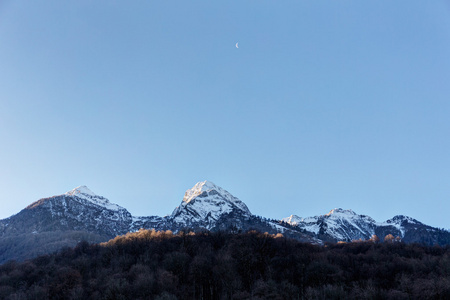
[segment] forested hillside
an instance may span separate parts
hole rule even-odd
[[[181,232],[175,235],[170,231],[160,232],[149,230],[140,230],[98,245],[93,245],[83,242],[72,248],[67,248],[56,254],[43,256],[21,263],[10,262],[0,266],[0,299],[309,299],[450,299],[450,247],[405,244],[392,240],[382,243],[372,241],[334,244],[319,246],[284,238],[281,234],[273,235],[254,232],[235,234],[218,232],[190,233]]]

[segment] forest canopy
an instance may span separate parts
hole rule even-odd
[[[175,234],[169,231],[139,230],[101,244],[80,243],[74,248],[66,248],[55,254],[42,256],[22,263],[12,261],[0,266],[0,299],[7,299],[315,299],[377,298],[390,299],[450,299],[450,247],[428,246],[391,241],[382,243],[377,239],[361,242],[330,244],[319,246],[288,239],[279,234],[273,235],[253,231],[245,233],[204,232],[200,233],[182,232]]]

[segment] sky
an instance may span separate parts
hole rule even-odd
[[[278,219],[294,214],[304,217],[324,214],[337,207],[368,215],[381,222],[401,213],[433,226],[450,229],[450,12],[449,1],[272,1],[259,0],[195,1],[53,1],[0,1],[0,218],[9,217],[38,199],[64,193],[80,185],[86,185],[94,192],[126,208],[134,215],[168,215],[181,201],[185,191],[199,181],[210,180],[246,203],[253,214]]]

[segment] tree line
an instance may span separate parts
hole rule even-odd
[[[205,232],[194,233],[185,231],[175,234],[170,231],[141,230],[134,233],[130,233],[101,244],[79,243],[75,248],[66,248],[54,254],[46,255],[21,263],[11,261],[0,266],[0,299],[213,299],[435,299],[450,299],[450,247],[405,244],[390,237],[383,244],[376,238],[366,241],[320,245],[314,245],[287,238],[280,234],[273,235],[254,231],[245,233]]]

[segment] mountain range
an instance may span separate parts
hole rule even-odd
[[[0,221],[0,263],[13,259],[22,260],[59,250],[65,247],[71,247],[83,240],[93,243],[103,242],[120,235],[141,229],[169,230],[176,232],[183,230],[205,230],[216,231],[221,230],[235,232],[254,230],[276,234],[280,233],[287,237],[310,243],[319,244],[342,241],[367,240],[375,235],[382,239],[389,234],[407,243],[416,243],[446,245],[450,244],[450,232],[426,225],[410,217],[399,215],[384,222],[377,222],[369,216],[357,214],[351,210],[337,208],[324,215],[304,218],[295,215],[279,220],[270,219],[252,214],[244,202],[222,188],[209,181],[198,182],[193,188],[187,190],[180,205],[175,208],[170,216],[134,216],[126,209],[94,193],[85,186],[78,187],[64,194],[38,200],[16,214]]]

